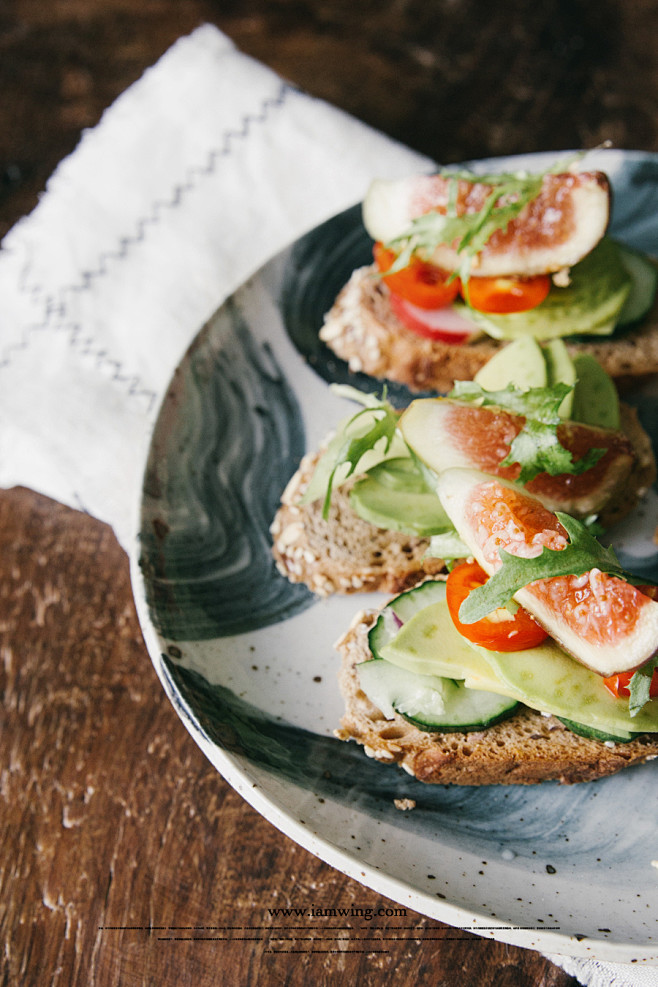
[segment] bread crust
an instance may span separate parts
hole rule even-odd
[[[430,575],[442,572],[445,567],[443,560],[425,556],[430,544],[429,539],[378,528],[357,516],[349,505],[349,494],[355,477],[333,490],[328,518],[322,518],[322,501],[301,505],[300,500],[312,476],[322,451],[306,454],[287,487],[270,529],[273,541],[273,554],[278,570],[293,583],[304,583],[318,596],[328,596],[334,593],[375,592],[400,593]]]
[[[357,269],[339,294],[320,331],[320,339],[355,372],[361,372],[378,379],[385,379],[406,385],[412,392],[431,391],[445,393],[452,389],[456,380],[471,380],[486,362],[507,343],[483,335],[471,342],[456,344],[423,338],[405,327],[391,310],[388,300],[388,289],[381,279],[373,276],[377,270],[371,265]],[[584,342],[565,341],[570,354],[587,353],[596,358],[606,372],[613,378],[641,377],[658,372],[658,296],[652,310],[642,324],[613,340],[605,338]]]
[[[630,441],[634,455],[634,462],[626,482],[606,504],[599,516],[600,523],[607,528],[620,521],[634,510],[656,480],[657,474],[656,462],[650,437],[640,423],[636,409],[624,402],[620,402],[620,429]]]
[[[475,786],[497,784],[528,785],[548,781],[570,784],[595,780],[615,773],[623,769],[658,757],[658,735],[644,734],[627,743],[602,742],[575,735],[554,717],[524,707],[510,718],[483,731],[439,733],[421,731],[397,714],[393,720],[387,720],[360,689],[355,668],[358,663],[372,658],[368,645],[368,633],[377,616],[374,612],[361,611],[336,646],[342,659],[338,683],[345,703],[345,712],[335,736],[344,741],[353,740],[361,744],[367,755],[386,764],[396,764],[424,783]]]

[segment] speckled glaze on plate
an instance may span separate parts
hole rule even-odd
[[[406,907],[481,935],[548,952],[658,964],[658,871],[650,862],[658,856],[656,765],[648,764],[599,782],[569,787],[556,785],[471,787],[423,786],[401,770],[369,760],[358,745],[341,743],[332,736],[343,709],[336,682],[337,658],[332,644],[361,606],[379,604],[379,596],[317,600],[304,588],[290,586],[273,568],[268,530],[282,491],[305,449],[314,448],[329,428],[354,406],[330,392],[327,380],[346,380],[372,390],[373,382],[355,378],[317,342],[322,315],[354,267],[368,260],[370,246],[357,206],[308,234],[274,259],[234,294],[201,330],[172,378],[155,426],[141,494],[140,526],[131,563],[136,600],[150,655],[168,696],[192,736],[226,780],[279,829],[333,866]],[[658,254],[658,155],[601,150],[591,157],[610,174],[615,194],[612,232],[631,244]],[[657,520],[653,494],[642,516],[619,533],[618,545],[635,556],[635,568],[656,569],[656,556],[649,535]],[[546,155],[478,163],[481,170],[544,166]],[[638,398],[646,424],[658,435],[655,398],[649,393]],[[393,800],[414,799],[414,811],[399,811]],[[404,402],[404,389],[394,388],[395,401]]]

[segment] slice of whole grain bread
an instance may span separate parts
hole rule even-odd
[[[375,266],[366,266],[356,270],[338,296],[320,331],[320,339],[355,372],[404,384],[415,392],[429,390],[444,394],[453,388],[455,380],[471,380],[481,368],[506,343],[483,335],[470,342],[457,344],[423,338],[405,327],[391,310],[388,299],[388,289],[381,279],[374,276]],[[639,377],[658,372],[658,296],[651,313],[640,325],[615,338],[593,337],[587,342],[566,342],[569,353],[588,353],[595,357],[612,378]]]
[[[384,763],[396,764],[421,781],[429,783],[469,785],[510,784],[528,785],[546,781],[555,781],[566,784],[595,780],[630,766],[658,757],[658,734],[645,734],[627,743],[602,742],[577,736],[554,717],[523,707],[508,719],[482,731],[438,733],[422,731],[397,714],[393,720],[387,720],[360,688],[355,666],[372,658],[368,645],[368,632],[378,615],[361,611],[336,646],[342,658],[338,684],[345,702],[345,712],[335,736],[342,740],[354,740],[362,745],[367,755]]]
[[[303,582],[317,595],[326,596],[336,593],[368,592],[377,591],[398,593],[430,575],[444,571],[444,560],[424,557],[429,545],[429,539],[378,528],[357,516],[349,505],[349,492],[355,480],[350,480],[332,491],[331,506],[327,520],[322,517],[322,500],[301,506],[299,501],[311,477],[321,452],[305,455],[282,496],[281,505],[271,526],[274,557],[279,571],[294,583]]]

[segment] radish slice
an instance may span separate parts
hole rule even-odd
[[[421,308],[390,291],[390,301],[391,309],[400,321],[410,330],[426,338],[457,344],[464,343],[477,336],[481,335],[481,329],[469,319],[461,314],[453,305],[431,310]]]

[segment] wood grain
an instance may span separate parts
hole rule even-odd
[[[144,647],[132,599],[127,558],[106,525],[27,490],[15,489],[0,495],[0,642],[2,695],[0,903],[4,943],[3,983],[28,985],[145,985],[202,987],[216,983],[219,969],[226,984],[329,984],[347,981],[362,984],[531,984],[564,987],[574,981],[538,954],[473,936],[413,913],[363,920],[316,916],[327,909],[396,910],[400,907],[342,875],[284,837],[242,800],[210,766],[184,729],[161,689]],[[313,917],[275,917],[276,908],[313,909]]]
[[[194,0],[54,0],[3,0],[0,16],[0,207],[0,236],[33,205],[58,161],[75,147],[82,129],[96,124],[104,109],[179,37],[205,21],[219,25],[243,51],[268,64],[290,81],[444,163],[497,154],[593,146],[607,139],[625,148],[658,149],[658,118],[656,113],[658,9],[648,0],[549,0],[537,5],[515,0],[496,5],[483,0],[398,0],[388,5],[370,0],[355,4],[340,0]]]
[[[27,985],[151,985],[269,984],[462,985],[565,987],[576,982],[538,954],[471,936],[409,912],[392,940],[364,940],[364,929],[336,930],[333,918],[306,919],[304,930],[284,928],[270,908],[390,908],[393,904],[333,870],[277,832],[224,782],[189,738],[158,683],[144,646],[132,601],[127,559],[107,526],[25,489],[0,492],[0,672],[2,689],[0,922],[3,936],[2,983]],[[520,151],[588,146],[610,138],[619,146],[658,150],[658,62],[656,45],[658,12],[649,0],[549,0],[541,5],[455,0],[348,3],[344,0],[44,0],[3,0],[0,21],[0,235],[33,207],[54,168],[110,103],[177,39],[204,21],[216,23],[243,49],[298,85],[441,161]]]

